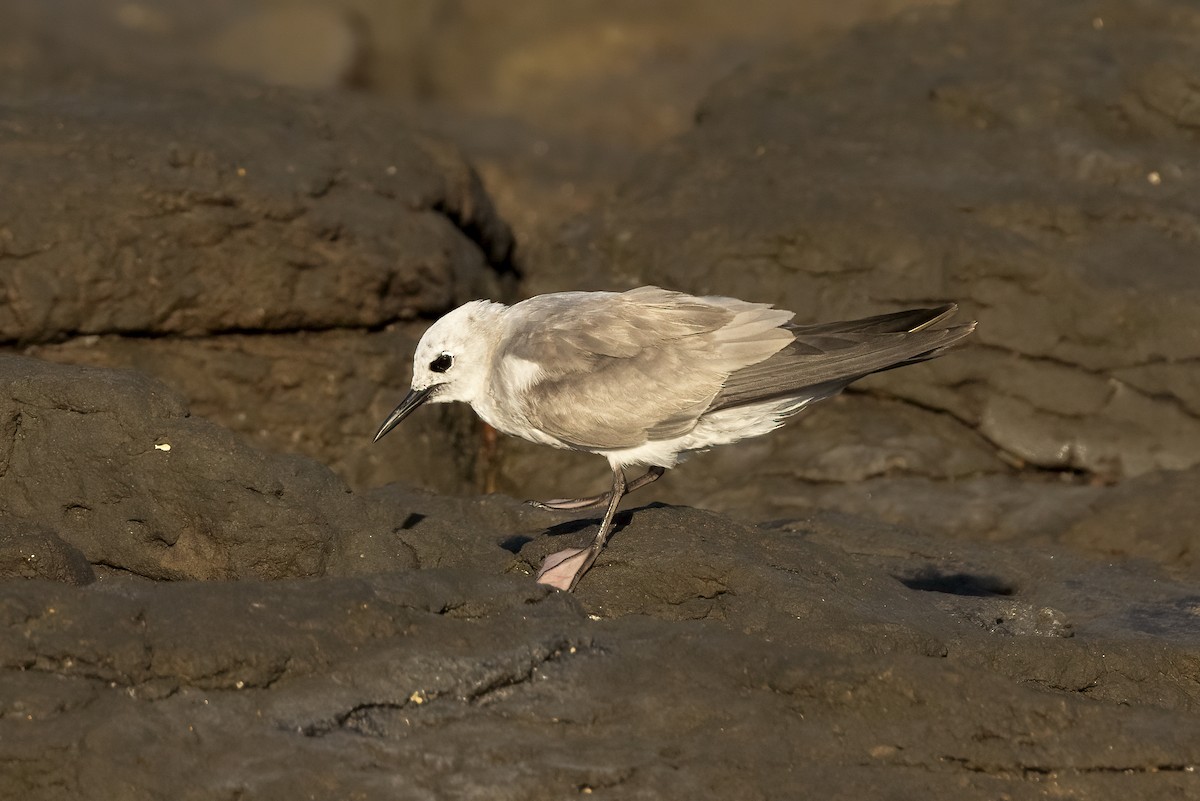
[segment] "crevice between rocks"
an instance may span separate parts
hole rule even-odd
[[[162,577],[140,572],[132,568],[121,565],[104,559],[98,560],[88,560],[93,567],[101,567],[126,575],[139,579],[157,582],[162,580]]]
[[[452,690],[416,689],[404,700],[389,699],[365,701],[356,704],[343,712],[307,724],[287,728],[306,737],[321,737],[340,731],[346,731],[364,736],[387,737],[386,722],[373,718],[374,713],[392,714],[440,707],[444,701],[449,700],[463,706],[476,706],[489,703],[498,693],[534,682],[541,667],[598,650],[590,643],[573,644],[570,638],[563,637],[542,653],[535,649],[526,663],[513,670],[500,671],[489,680],[482,681],[462,692]]]
[[[495,242],[489,237],[485,228],[466,214],[460,209],[443,199],[439,199],[430,204],[427,209],[443,218],[477,247],[484,256],[487,264],[497,275],[511,275],[519,280],[522,276],[514,260],[515,247],[512,240],[502,243]]]
[[[1194,773],[1197,766],[1170,763],[1138,765],[1055,766],[1051,765],[1032,765],[1020,764],[1006,765],[981,763],[966,757],[947,755],[941,755],[937,757],[940,761],[953,764],[971,772],[992,776],[1005,776],[1020,775],[1024,777],[1034,776],[1039,778],[1054,774],[1076,774],[1080,775],[1099,774],[1150,774],[1166,772]],[[929,767],[931,766],[909,763],[906,767]]]
[[[1150,393],[1125,380],[1114,375],[1115,371],[1134,369],[1153,366],[1164,366],[1173,364],[1188,365],[1200,362],[1200,357],[1170,361],[1163,359],[1155,359],[1140,363],[1118,364],[1102,369],[1089,368],[1081,364],[1045,354],[1038,355],[1030,354],[993,344],[979,344],[978,347],[1016,357],[1028,362],[1041,363],[1082,373],[1101,380],[1116,382],[1130,391],[1150,400],[1171,405],[1188,418],[1200,421],[1200,415],[1188,408],[1180,398],[1170,393]]]
[[[1035,463],[1011,451],[998,441],[984,433],[976,424],[948,409],[930,404],[911,398],[873,390],[856,390],[857,394],[902,403],[929,413],[945,417],[963,427],[991,448],[997,458],[1018,472],[1051,475],[1076,478],[1080,481],[1089,481],[1101,474],[1082,468],[1065,464],[1061,465]],[[910,475],[937,480],[937,478],[918,473],[911,473]],[[947,481],[955,481],[964,478],[960,476],[940,480]]]
[[[352,333],[379,333],[399,324],[426,318],[414,316],[394,316],[378,322],[367,324],[339,324],[304,326],[258,327],[229,327],[194,333],[140,329],[58,332],[51,338],[35,340],[0,339],[0,348],[16,349],[36,345],[42,346],[67,344],[79,340],[93,340],[106,337],[114,337],[132,340],[178,341],[198,341],[237,336],[253,337],[292,336],[299,334]]]

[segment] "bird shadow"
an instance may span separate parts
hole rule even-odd
[[[532,541],[535,538],[527,535],[513,535],[506,538],[500,542],[500,547],[513,554],[518,554],[524,546],[526,544]]]
[[[979,597],[1011,596],[1016,594],[1016,586],[995,575],[943,571],[933,567],[928,567],[919,571],[905,575],[896,575],[895,578],[910,589],[921,591],[941,593],[960,596]]]
[[[600,515],[574,519],[553,525],[544,530],[544,535],[550,537],[569,536],[591,528],[597,528],[604,517]],[[635,514],[646,509],[665,508],[670,505],[656,502],[619,512],[614,516],[613,528],[608,537],[609,542],[631,523]],[[516,554],[528,543],[536,538],[522,533],[507,538],[500,543],[501,547],[510,552]]]
[[[542,533],[546,536],[557,537],[571,535],[598,525],[598,521],[584,519],[566,522],[549,527]],[[499,542],[502,548],[514,554],[519,554],[525,545],[538,538],[524,534],[515,534]],[[610,538],[618,532],[627,521],[621,521],[622,515],[618,514],[614,521],[613,530],[610,534]]]
[[[418,525],[426,519],[427,515],[414,512],[409,514],[401,524],[399,528],[402,530],[409,530]]]

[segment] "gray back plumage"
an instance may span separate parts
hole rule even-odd
[[[507,331],[496,368],[502,379],[515,362],[537,364],[540,373],[525,392],[512,394],[520,399],[518,413],[541,431],[578,447],[593,449],[634,447],[650,439],[668,439],[689,432],[720,391],[726,377],[740,368],[765,360],[794,340],[784,328],[792,313],[729,298],[700,298],[647,286],[623,293],[562,293],[537,297],[512,307],[513,327]]]
[[[791,325],[792,312],[730,298],[690,296],[649,286],[622,293],[573,292],[539,296],[511,308],[493,368],[497,402],[510,404],[505,413],[562,442],[587,450],[634,448],[649,441],[674,439],[691,431],[704,414],[776,398],[828,397],[863,375],[933,357],[968,334],[971,326],[926,330],[955,311],[953,306],[883,315],[854,321],[803,326]]]

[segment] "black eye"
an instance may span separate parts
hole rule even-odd
[[[446,372],[453,364],[453,358],[450,354],[442,353],[429,364],[430,368],[432,372],[442,373]]]

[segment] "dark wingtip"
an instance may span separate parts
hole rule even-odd
[[[917,311],[924,312],[925,318],[909,329],[909,333],[928,329],[945,320],[952,316],[958,311],[958,307],[957,303],[951,302],[939,306]]]

